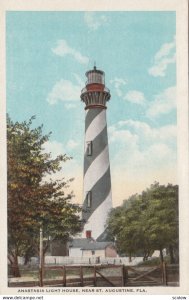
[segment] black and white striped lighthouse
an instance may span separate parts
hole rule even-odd
[[[112,207],[111,184],[109,154],[106,115],[106,104],[110,97],[110,92],[105,85],[105,73],[102,71],[95,68],[86,72],[87,81],[85,86],[81,92],[81,99],[85,104],[85,109],[86,113],[85,120],[85,130],[84,163],[84,186],[83,218],[86,222],[84,228],[83,237],[92,237],[95,239],[99,238],[104,233],[108,212]]]

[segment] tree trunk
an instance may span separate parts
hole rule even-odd
[[[132,262],[131,252],[129,255],[129,262]]]
[[[27,265],[30,260],[31,256],[30,253],[30,249],[25,253],[24,260],[24,265]]]
[[[147,261],[149,256],[149,252],[145,252],[144,254],[143,261]]]
[[[173,248],[170,244],[169,249],[170,259],[170,263],[173,264],[175,263],[175,260]]]
[[[21,277],[21,276],[18,263],[18,257],[15,255],[11,257],[11,266],[10,264],[11,270],[11,275],[14,277]]]
[[[24,265],[26,265],[31,261],[31,257],[34,256],[35,256],[35,255],[38,251],[38,247],[32,243],[32,245],[28,246],[28,249],[27,247],[24,255]]]
[[[160,250],[160,255],[161,263],[163,263],[164,262],[163,251],[161,247]]]

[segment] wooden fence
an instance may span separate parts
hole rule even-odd
[[[31,280],[26,282],[22,281],[16,282],[9,282],[9,287],[17,286],[23,287],[30,286],[41,286],[56,287],[60,286],[67,287],[76,287],[80,286],[82,287],[86,286],[109,287],[118,287],[125,286],[129,287],[140,286],[179,286],[179,265],[166,265],[164,262],[162,265],[156,266],[141,267],[137,266],[134,267],[122,265],[99,265],[77,266],[45,266],[42,272],[40,272],[39,280]]]

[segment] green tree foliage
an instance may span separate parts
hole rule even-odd
[[[49,239],[61,239],[68,240],[69,236],[74,234],[80,231],[82,226],[79,215],[80,208],[71,201],[74,196],[73,193],[68,193],[66,189],[72,179],[67,181],[63,178],[60,180],[46,180],[46,175],[50,175],[61,170],[61,163],[71,159],[65,155],[61,155],[52,160],[51,153],[44,153],[44,143],[48,141],[50,134],[46,135],[42,135],[42,126],[32,129],[33,116],[28,122],[17,123],[13,123],[8,116],[7,123],[7,156],[8,178],[8,257],[10,262],[13,267],[13,272],[15,276],[19,276],[18,262],[17,259],[18,256],[28,256],[33,253],[39,244],[39,230],[42,225],[43,233],[47,242],[44,248],[44,253],[47,248]]]
[[[178,256],[178,186],[170,184],[166,186],[155,183],[139,195],[133,195],[128,200],[123,203],[122,207],[118,207],[112,210],[109,216],[107,224],[109,233],[114,236],[117,242],[117,246],[120,253],[129,255],[130,257],[139,253],[143,253],[144,259],[145,261],[154,250],[160,250],[161,260],[163,260],[163,249],[165,248],[169,250],[172,264]]]

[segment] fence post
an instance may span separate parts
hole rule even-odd
[[[84,286],[83,277],[83,269],[81,265],[80,268],[80,274],[81,286]]]
[[[164,283],[164,276],[163,267],[163,263],[161,262],[160,266],[161,276],[161,281],[163,285]]]
[[[43,287],[43,283],[44,267],[44,262],[43,247],[43,231],[41,226],[40,228],[40,249],[39,253],[40,251],[39,256],[39,281],[40,281],[39,283],[40,287]]]
[[[167,276],[166,263],[164,262],[162,263],[163,273],[163,283],[166,287],[167,285]]]
[[[94,286],[97,286],[96,273],[96,265],[94,265]]]
[[[128,279],[128,270],[126,266],[124,264],[124,286],[126,286]]]
[[[63,286],[66,287],[66,266],[63,266]]]
[[[124,265],[122,265],[122,286],[126,285],[125,284],[125,274]]]

